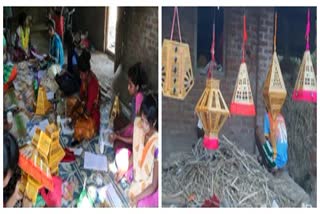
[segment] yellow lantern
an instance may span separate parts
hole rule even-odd
[[[287,93],[283,79],[278,59],[276,51],[276,45],[277,13],[275,16],[275,22],[274,43],[274,50],[270,67],[266,79],[264,83],[263,92],[264,101],[269,113],[271,114],[273,120],[276,120],[277,115],[279,114],[284,103],[286,98]]]
[[[306,49],[304,53],[303,59],[299,69],[298,77],[296,81],[295,86],[293,93],[292,98],[295,101],[303,101],[307,102],[316,103],[317,101],[317,94],[316,79],[312,62],[310,52],[309,38],[310,28],[310,10],[309,8],[308,13],[306,35]]]
[[[51,103],[47,100],[47,97],[45,89],[43,87],[39,87],[37,102],[35,115],[44,115],[48,112],[51,107]]]
[[[171,98],[183,100],[191,90],[194,84],[194,78],[192,68],[189,45],[185,43],[182,43],[180,28],[178,12],[178,8],[175,6],[172,25],[171,36],[170,40],[164,39],[162,51],[162,89],[163,95]],[[177,17],[178,26],[180,41],[173,41],[173,34],[175,19]]]
[[[229,116],[229,111],[224,99],[219,88],[220,81],[211,77],[209,77],[206,82],[206,87],[199,100],[196,106],[195,110],[197,114],[203,125],[204,133],[205,131],[205,136],[203,142],[204,147],[210,150],[214,150],[218,149],[219,145],[218,135],[220,130]]]
[[[224,124],[230,114],[227,106],[221,92],[219,88],[220,80],[214,79],[212,76],[213,72],[217,67],[215,61],[215,23],[213,26],[213,38],[210,53],[211,51],[211,60],[208,71],[208,76],[206,82],[206,87],[200,98],[197,103],[195,110],[199,118],[202,123],[205,134],[203,141],[203,145],[206,149],[211,150],[216,150],[219,148],[219,144],[218,135],[220,130]]]

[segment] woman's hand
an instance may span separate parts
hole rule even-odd
[[[115,133],[111,133],[109,136],[109,140],[111,143],[115,143],[114,142],[118,137],[119,136]]]
[[[137,207],[138,202],[137,197],[134,197],[130,199],[130,203],[131,207]]]
[[[20,181],[18,181],[15,187],[15,190],[13,194],[13,199],[14,197],[15,201],[18,201],[22,199],[23,197],[23,196],[20,191],[19,189]]]
[[[30,200],[26,197],[24,197],[22,203],[22,207],[32,207],[32,201]]]

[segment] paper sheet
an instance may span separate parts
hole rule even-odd
[[[47,95],[47,99],[50,100],[54,99],[54,93],[50,91],[46,93]]]
[[[107,157],[103,155],[97,155],[89,152],[85,152],[84,161],[84,168],[87,169],[95,170],[99,171],[103,171],[107,172],[108,167],[107,162]]]
[[[112,207],[118,207],[116,208],[122,207],[122,203],[119,197],[114,188],[114,187],[111,183],[99,189],[98,192],[100,201],[105,201],[105,200],[110,203],[111,206],[112,204]]]
[[[39,128],[43,131],[45,131],[45,128],[49,125],[49,121],[46,119],[42,121],[41,120],[39,124]]]
[[[33,51],[31,51],[32,55],[37,59],[41,61],[44,59],[44,56],[38,54]]]

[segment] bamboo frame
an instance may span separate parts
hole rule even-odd
[[[164,39],[162,51],[162,91],[164,96],[170,97],[176,99],[184,100],[192,88],[194,84],[194,78],[191,60],[190,53],[189,45],[185,43],[175,41],[166,39]]]
[[[220,81],[215,79],[209,78],[206,82],[206,87],[199,100],[196,106],[195,110],[197,114],[203,125],[204,130],[206,135],[210,137],[217,137],[220,130],[224,124],[230,114],[227,106],[219,88]]]

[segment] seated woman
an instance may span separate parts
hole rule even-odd
[[[55,64],[58,64],[62,67],[64,64],[64,54],[63,45],[59,36],[55,31],[55,23],[53,20],[49,20],[48,23],[48,32],[50,37],[49,48],[49,54],[47,58],[48,61]]]
[[[73,109],[75,109],[73,113],[75,121],[75,139],[79,141],[82,139],[89,139],[94,136],[94,134],[98,133],[100,125],[100,117],[99,94],[100,89],[99,84],[96,76],[91,70],[90,62],[91,56],[90,51],[84,50],[80,56],[78,66],[80,73],[81,82],[80,93],[80,100],[74,105]],[[76,115],[78,111],[81,114]],[[80,108],[82,110],[76,110]],[[83,134],[85,133],[91,133],[89,134]]]
[[[18,19],[19,25],[16,31],[15,38],[15,46],[13,56],[13,61],[17,61],[18,62],[26,59],[30,54],[31,41],[30,36],[30,31],[29,20],[26,13],[22,12],[23,13],[19,14],[19,21]]]
[[[152,95],[150,94],[145,97],[141,105],[141,117],[136,117],[134,124],[133,147],[133,154],[132,158],[133,162],[133,178],[129,192],[129,196],[132,206],[143,207],[158,207],[158,140],[157,125],[158,117],[157,96]]]
[[[142,63],[137,63],[131,67],[128,71],[128,90],[129,94],[133,97],[132,100],[131,121],[126,127],[121,130],[116,130],[116,132],[111,135],[111,142],[114,142],[114,149],[116,153],[116,162],[118,169],[115,179],[118,182],[124,176],[127,171],[129,166],[128,162],[132,152],[133,129],[133,125],[136,115],[140,112],[140,108],[143,98],[143,88],[146,82],[146,77],[145,72],[141,64]]]
[[[32,205],[31,201],[22,195],[19,190],[19,184],[16,172],[18,168],[19,152],[19,148],[16,139],[9,132],[5,131],[3,138],[3,174],[4,178],[3,179],[3,184],[4,192],[3,190],[4,202],[4,207],[14,207],[18,201],[23,200],[22,207],[31,207]],[[13,177],[16,176],[16,178]]]

